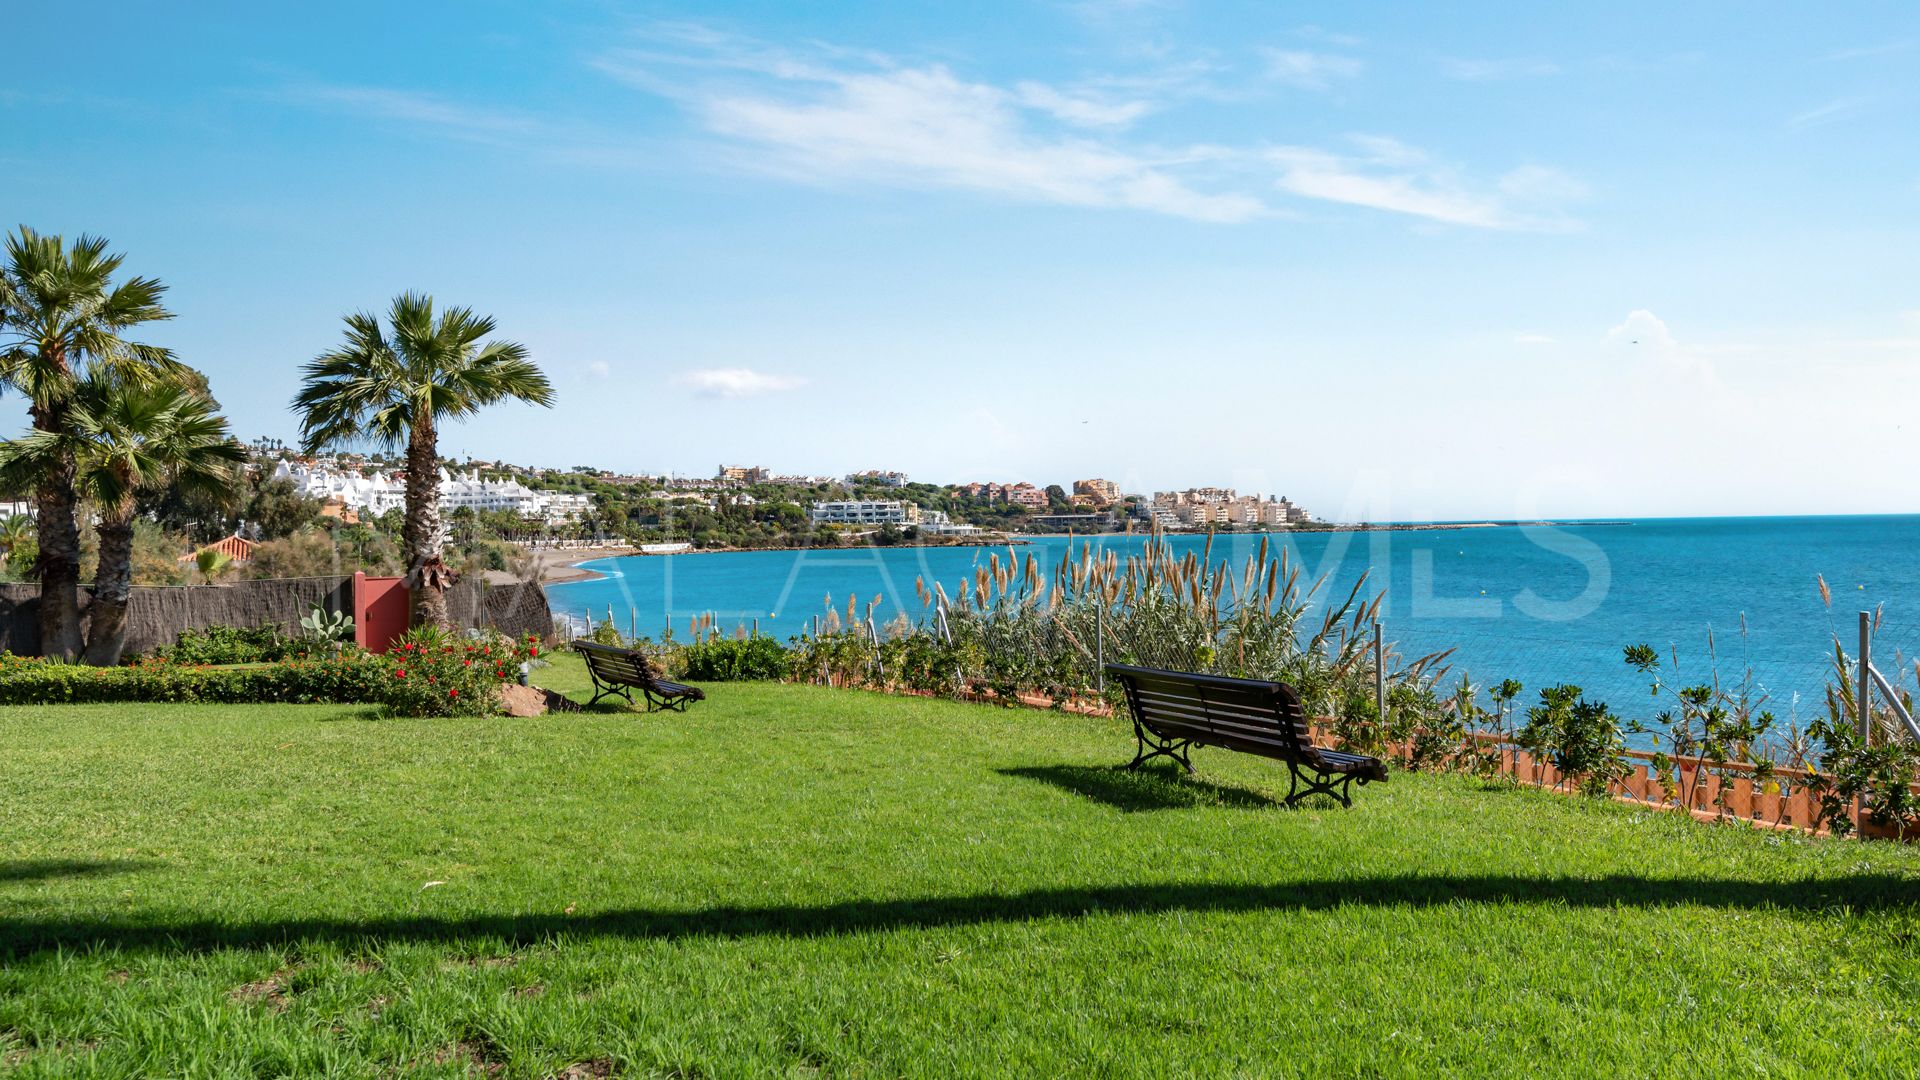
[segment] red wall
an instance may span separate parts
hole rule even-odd
[[[356,643],[372,652],[385,653],[393,641],[406,632],[410,618],[410,593],[401,577],[369,577],[363,573],[355,572],[353,593]]]

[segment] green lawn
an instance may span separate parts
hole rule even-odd
[[[513,1076],[1399,1075],[1912,1075],[1920,1066],[1920,851],[1773,835],[1462,780],[1405,775],[1358,793],[1355,808],[1280,809],[1286,774],[1272,762],[1201,750],[1199,780],[1113,772],[1132,752],[1130,733],[1111,721],[793,686],[725,684],[687,715],[592,712],[526,720],[390,721],[351,707],[78,706],[0,709],[0,1066],[27,1075],[361,1075],[494,1073]],[[576,690],[583,676],[565,663],[541,681]]]

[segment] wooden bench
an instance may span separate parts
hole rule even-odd
[[[1188,756],[1189,746],[1210,745],[1286,761],[1291,775],[1287,804],[1291,806],[1310,795],[1324,792],[1350,807],[1349,784],[1388,780],[1385,764],[1378,758],[1324,749],[1315,746],[1304,710],[1295,691],[1285,683],[1223,677],[1110,663],[1105,670],[1123,686],[1134,724],[1139,751],[1128,767],[1135,768],[1155,757],[1166,756],[1193,771]]]
[[[704,700],[704,692],[697,688],[664,680],[656,673],[647,657],[639,651],[582,641],[574,641],[571,646],[582,654],[596,693],[587,704],[591,705],[606,696],[617,695],[633,705],[632,689],[641,690],[647,711],[668,708],[684,711],[688,704]]]

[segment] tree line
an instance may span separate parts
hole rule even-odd
[[[23,226],[7,237],[0,267],[0,390],[26,399],[30,429],[0,444],[0,488],[32,493],[32,529],[16,519],[0,525],[0,549],[33,552],[27,575],[40,584],[39,629],[43,655],[103,665],[117,664],[123,655],[140,508],[231,501],[247,458],[201,373],[164,347],[140,340],[150,326],[174,317],[164,304],[166,286],[156,278],[122,275],[125,259],[101,237],[83,235],[71,241]],[[367,311],[348,314],[344,340],[305,364],[294,402],[304,452],[363,446],[404,452],[403,556],[416,622],[447,623],[446,591],[457,575],[446,561],[438,504],[438,433],[441,427],[506,399],[552,405],[552,386],[519,343],[490,340],[496,322],[463,306],[438,310],[430,295],[409,292],[393,299],[384,321]],[[83,521],[90,523],[98,549],[84,628],[80,601]]]

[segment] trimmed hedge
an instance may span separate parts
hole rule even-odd
[[[0,653],[0,705],[143,702],[237,704],[252,703],[380,704],[408,717],[488,715],[498,710],[497,689],[518,676],[520,663],[539,654],[537,641],[517,642],[501,637],[479,639],[415,632],[381,656],[348,646],[338,652],[302,652],[279,662],[239,667],[210,667],[150,658],[123,667],[101,668]]]
[[[37,658],[0,657],[0,705],[109,702],[292,703],[386,703],[379,693],[387,666],[380,657],[360,651],[345,651],[338,656],[315,659],[301,658],[253,667],[202,667],[149,659],[130,666],[107,668],[53,662]]]

